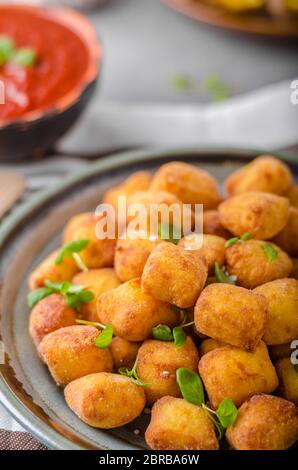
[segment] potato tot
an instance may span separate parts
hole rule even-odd
[[[156,246],[150,255],[145,265],[142,276],[142,288],[145,292],[162,301],[168,302],[182,308],[187,308],[194,305],[207,280],[208,270],[204,259],[199,257],[194,252],[188,251],[171,243],[163,242]]]
[[[259,191],[269,193],[273,193],[278,195],[282,195],[289,189],[292,184],[292,175],[288,166],[278,159],[269,155],[265,155],[257,158],[247,165],[244,166],[237,171],[231,174],[225,181],[225,187],[229,196],[249,191]]]
[[[255,349],[264,334],[267,317],[267,310],[266,299],[262,296],[241,287],[222,283],[218,283],[207,286],[203,291],[197,301],[194,313],[195,326],[198,331],[216,340],[251,351]]]
[[[156,402],[153,407],[151,415],[151,420],[145,434],[145,440],[152,450],[218,450],[219,446],[212,422],[202,408],[192,404],[180,398],[176,398],[169,396],[165,396]]]
[[[118,207],[118,200],[119,196],[124,196],[128,197],[138,191],[144,191],[148,190],[152,180],[152,176],[149,172],[145,171],[139,171],[130,175],[125,181],[114,187],[113,187],[106,192],[103,197],[103,202],[112,205],[116,208]]]
[[[243,243],[237,243],[226,249],[226,265],[229,273],[237,277],[237,284],[248,289],[252,289],[258,286],[271,281],[289,276],[293,265],[289,256],[276,245],[270,242],[270,245],[277,254],[276,258],[271,261],[268,256],[268,242],[257,240],[248,240]]]
[[[219,213],[217,210],[208,210],[203,212],[203,233],[205,234],[216,235],[223,238],[228,239],[232,237],[232,234],[221,225]]]
[[[98,321],[97,308],[97,301],[100,295],[105,292],[119,286],[120,282],[113,268],[101,268],[78,273],[73,279],[71,283],[78,285],[83,285],[87,287],[90,291],[94,293],[95,297],[92,301],[81,304],[78,310],[82,319],[89,321]]]
[[[114,264],[115,270],[120,280],[124,282],[128,281],[134,278],[141,277],[145,264],[150,254],[159,241],[160,240],[152,240],[149,238],[144,239],[140,238],[134,239],[126,238],[128,239],[118,240],[116,246]]]
[[[105,267],[109,267],[113,265],[114,254],[116,242],[116,239],[98,239],[96,233],[96,226],[100,219],[99,217],[96,217],[94,213],[82,213],[71,218],[65,228],[64,233],[64,244],[76,240],[88,240],[88,244],[79,254],[83,261],[89,269],[95,269]]]
[[[248,352],[232,346],[227,346],[216,349],[204,355],[199,362],[199,372],[207,392],[210,402],[215,410],[224,398],[231,398],[237,407],[253,395],[259,393],[271,393],[278,387],[278,380],[275,369],[269,358],[266,345],[261,341],[254,352]]]
[[[51,333],[44,337],[39,346],[39,352],[42,359],[46,363],[53,378],[58,385],[63,386],[83,376],[97,372],[111,372],[113,368],[113,362],[111,354],[108,349],[98,349],[94,343],[100,332],[93,326],[88,326],[76,325],[62,328]]]
[[[297,364],[295,367],[292,363],[290,358],[286,357],[281,359],[277,361],[275,366],[279,380],[279,386],[278,390],[280,395],[284,398],[298,405],[298,375]]]
[[[102,372],[100,373],[94,373],[77,379],[67,385],[64,391],[66,401],[71,410],[84,422],[93,427],[104,429],[109,429],[123,426],[132,421],[140,415],[145,405],[145,397],[143,389],[135,384],[127,377],[116,374]]]
[[[226,343],[221,342],[213,339],[211,338],[207,338],[209,339],[205,339],[200,345],[199,350],[199,356],[201,357],[209,352],[213,350],[221,347],[226,346]]]
[[[224,227],[236,236],[240,236],[248,232],[256,239],[264,240],[273,238],[276,235],[285,227],[289,216],[289,202],[286,198],[272,194],[261,192],[245,192],[234,196],[219,205],[220,221]]]
[[[137,356],[138,350],[142,343],[131,342],[117,336],[113,338],[113,339],[109,347],[113,358],[114,367],[117,372],[119,368],[123,367],[132,368],[135,362]]]
[[[154,176],[152,182],[150,189],[153,191],[166,191],[175,195],[185,204],[203,204],[205,209],[215,209],[219,203],[221,198],[216,180],[207,172],[192,165],[181,162],[171,162],[161,166]]]
[[[291,206],[298,208],[298,185],[294,185],[290,187],[290,189],[283,195],[288,198]]]
[[[194,246],[196,246],[196,239],[195,235],[187,236],[181,239],[178,244],[180,246],[186,250],[192,251],[204,258],[207,264],[209,274],[213,274],[214,270],[215,262],[221,265],[224,264],[225,258],[225,246],[226,240],[223,238],[215,235],[203,234],[203,246],[198,249],[194,249]]]
[[[290,207],[289,216],[288,222],[281,232],[274,238],[274,242],[279,246],[286,252],[292,256],[298,256],[298,208]]]
[[[175,326],[179,321],[180,317],[179,313],[173,311],[169,304],[155,299],[154,297],[142,291],[140,279],[134,279],[121,285],[117,288],[109,291],[101,295],[98,300],[97,309],[99,320],[106,325],[111,323],[114,328],[114,334],[127,340],[137,342],[142,341],[151,336],[152,328],[160,323],[169,325],[171,327]]]
[[[280,359],[290,357],[290,356],[293,351],[291,347],[291,342],[289,343],[269,346],[269,352],[270,356],[273,361],[276,361]]]
[[[280,279],[262,285],[253,290],[254,292],[260,294],[266,298],[268,303],[268,318],[263,339],[266,344],[273,345],[284,344],[298,338],[298,281],[294,279]]]
[[[230,445],[237,450],[285,450],[292,446],[298,440],[298,411],[294,404],[279,397],[268,395],[255,395],[243,404],[238,411],[238,415],[237,419],[231,427],[226,431],[226,437]]]
[[[28,284],[31,291],[39,288],[44,287],[45,280],[48,280],[52,282],[57,282],[70,281],[73,277],[79,270],[75,262],[72,258],[64,258],[60,264],[54,264],[60,250],[55,250],[40,263],[29,276]]]
[[[37,347],[41,341],[47,334],[64,327],[75,325],[76,317],[76,311],[67,305],[64,298],[61,294],[55,293],[41,300],[31,311],[29,323],[29,331],[32,339]]]
[[[145,389],[147,403],[151,405],[162,397],[167,395],[175,397],[181,397],[180,389],[176,381],[176,370],[182,367],[188,368],[193,371],[197,371],[199,357],[198,352],[191,338],[187,337],[186,343],[182,346],[178,347],[172,342],[153,340],[146,340],[139,349],[137,357],[137,372],[138,376],[142,382],[149,385]]]

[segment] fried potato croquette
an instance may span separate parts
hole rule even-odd
[[[269,352],[270,356],[273,361],[276,361],[283,358],[290,357],[291,353],[292,353],[291,342],[289,343],[269,346]]]
[[[176,381],[176,370],[182,367],[184,367],[193,371],[197,371],[199,357],[198,352],[191,338],[187,337],[186,343],[182,346],[178,347],[172,342],[167,342],[155,340],[146,340],[139,349],[137,357],[137,372],[138,376],[143,383],[148,384],[145,389],[147,403],[151,405],[156,401],[166,395],[177,397],[181,397],[180,389]]]
[[[124,425],[132,421],[140,415],[145,405],[145,395],[143,389],[132,382],[130,378],[115,374],[101,372],[87,375],[74,381],[67,385],[64,391],[66,401],[71,410],[83,421],[89,425],[97,428],[108,429],[119,427]]]
[[[187,250],[192,251],[204,258],[207,264],[209,274],[214,274],[214,268],[216,262],[221,265],[224,264],[225,258],[225,246],[226,240],[223,238],[215,235],[203,234],[203,245],[200,249],[195,249],[197,237],[193,234],[194,235],[184,237],[179,241],[178,245]]]
[[[63,327],[75,325],[76,317],[76,311],[67,305],[63,296],[57,293],[54,293],[49,296],[41,300],[31,311],[29,323],[29,331],[32,339],[37,347],[43,338],[48,334]]]
[[[257,240],[248,240],[242,243],[236,243],[226,249],[226,264],[229,274],[236,276],[238,285],[250,289],[271,281],[289,276],[293,266],[292,261],[288,255],[275,244],[271,242],[269,249],[273,249],[276,254],[275,260],[268,258],[267,249],[268,251],[268,242]]]
[[[194,254],[194,252],[188,251],[171,243],[163,242],[156,246],[150,255],[145,265],[142,276],[142,288],[145,292],[162,301],[168,302],[182,308],[187,308],[194,305],[207,280],[208,270],[204,259]]]
[[[139,171],[134,173],[130,176],[123,182],[107,191],[103,197],[103,202],[112,205],[116,208],[118,207],[118,200],[119,196],[124,196],[128,197],[138,191],[145,191],[149,189],[152,180],[152,176],[149,172],[145,171]]]
[[[228,398],[232,400],[237,407],[253,395],[259,393],[271,393],[278,387],[278,380],[275,369],[269,358],[266,345],[261,341],[254,352],[248,352],[242,349],[231,346],[227,346],[216,349],[204,355],[199,362],[199,372],[207,392],[210,402],[215,410],[224,398]]]
[[[82,213],[84,214],[79,214],[71,218],[64,231],[64,243],[66,243],[77,240],[88,240],[88,244],[79,254],[83,261],[89,269],[94,269],[113,266],[114,253],[115,249],[116,241],[115,239],[98,239],[96,232],[96,227],[101,217],[97,217],[92,213]]]
[[[180,398],[165,396],[156,402],[153,407],[151,415],[151,420],[145,434],[145,439],[150,448],[156,450],[217,450],[219,447],[212,422],[203,409]]]
[[[205,234],[216,235],[223,238],[228,239],[232,237],[232,234],[221,225],[219,213],[217,210],[208,210],[203,212],[203,233]]]
[[[240,236],[246,233],[250,233],[254,238],[262,240],[271,239],[281,231],[286,225],[289,215],[289,202],[286,198],[272,194],[261,192],[245,192],[234,196],[219,205],[220,221],[224,227],[236,236]]]
[[[267,154],[266,156],[260,156],[247,165],[244,166],[229,176],[225,182],[225,187],[229,196],[244,192],[251,191],[259,191],[281,195],[287,192],[292,184],[292,175],[290,170],[287,165],[282,162],[278,159]]]
[[[268,318],[263,339],[266,344],[273,345],[284,344],[298,338],[298,281],[294,279],[280,279],[262,285],[256,288],[253,292],[260,294],[266,298],[268,303]]]
[[[217,207],[221,199],[221,198],[216,180],[207,172],[192,165],[181,162],[171,162],[161,166],[154,176],[150,188],[151,191],[166,191],[175,195],[185,204],[189,204],[193,205],[198,204],[203,204],[205,209],[213,209]]]
[[[298,208],[290,207],[288,222],[281,232],[274,238],[275,243],[279,246],[286,252],[292,256],[298,256]]]
[[[226,346],[226,343],[221,342],[213,339],[211,338],[207,338],[209,339],[205,339],[200,345],[199,350],[199,356],[201,357],[209,352],[213,350],[221,347]]]
[[[78,310],[81,317],[85,320],[94,322],[98,321],[97,308],[97,300],[101,294],[120,285],[120,282],[113,268],[101,268],[78,273],[72,280],[72,283],[78,285],[83,285],[95,295],[94,299],[89,302],[83,303],[80,306]]]
[[[292,446],[298,440],[298,410],[293,403],[278,397],[267,395],[255,395],[243,404],[238,411],[238,415],[237,419],[231,427],[226,431],[226,437],[230,445],[237,450],[285,450]]]
[[[70,281],[73,277],[79,270],[75,262],[72,258],[64,258],[60,264],[56,264],[55,261],[58,255],[60,250],[55,250],[38,265],[30,275],[28,280],[29,288],[33,290],[43,287],[46,280],[53,282],[57,282]]]
[[[117,372],[119,368],[123,367],[132,368],[135,362],[137,356],[138,350],[142,343],[131,342],[117,336],[113,338],[109,348],[113,357],[114,367]]]
[[[140,279],[134,279],[121,285],[117,288],[109,291],[101,295],[98,300],[97,309],[99,319],[104,325],[112,324],[114,329],[114,334],[127,340],[137,342],[142,341],[151,336],[152,328],[159,324],[165,324],[171,327],[175,326],[179,321],[180,317],[179,313],[173,311],[170,304],[158,300],[142,290]]]
[[[280,359],[276,363],[276,369],[279,380],[279,386],[278,390],[280,395],[284,398],[298,405],[298,374],[297,365],[292,364],[291,359],[288,357]]]
[[[86,326],[76,325],[62,328],[51,333],[44,337],[39,346],[39,353],[44,362],[46,363],[53,378],[58,385],[62,386],[66,385],[76,379],[95,372],[111,372],[113,369],[113,362],[111,354],[108,349],[101,349],[96,347],[95,341],[100,332],[93,326]]]
[[[298,185],[294,185],[290,187],[290,188],[284,195],[285,198],[286,196],[289,200],[291,206],[298,208]]]
[[[134,278],[141,277],[145,264],[150,254],[159,241],[148,238],[144,239],[140,238],[133,239],[127,238],[122,240],[118,240],[116,246],[114,264],[115,270],[120,280],[125,282]]]
[[[267,307],[265,298],[241,287],[222,283],[216,283],[208,286],[203,290],[195,306],[194,317],[196,330],[216,340],[242,348],[251,351],[255,349],[264,334],[267,317]]]

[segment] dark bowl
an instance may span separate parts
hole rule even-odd
[[[9,5],[10,9],[23,10],[61,24],[77,35],[83,42],[89,57],[89,65],[75,88],[60,99],[56,100],[50,110],[44,111],[39,110],[26,113],[19,119],[0,126],[0,160],[16,160],[28,157],[41,156],[51,149],[56,141],[66,133],[75,122],[90,100],[95,90],[102,55],[101,47],[96,38],[95,30],[89,21],[82,15],[72,10],[63,8],[40,8],[24,5]],[[2,7],[7,9],[7,5],[0,5],[0,15]]]

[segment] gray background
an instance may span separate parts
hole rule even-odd
[[[235,95],[286,79],[293,78],[298,75],[298,48],[296,43],[230,32],[199,23],[183,16],[165,6],[158,0],[108,0],[107,4],[95,10],[86,12],[95,26],[104,48],[104,58],[102,82],[97,92],[102,98],[115,101],[191,101],[206,102],[209,98],[206,92],[177,92],[170,83],[176,75],[183,74],[200,83],[208,75],[215,74],[228,84]]]

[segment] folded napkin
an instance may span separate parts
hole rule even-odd
[[[191,105],[178,103],[166,104],[136,103],[113,103],[94,100],[84,117],[62,141],[59,147],[64,151],[77,153],[92,152],[113,148],[131,146],[185,147],[206,146],[240,148],[268,150],[275,150],[292,146],[298,144],[298,105],[291,104],[291,81],[285,81],[231,99],[217,104],[201,105],[195,103]]]

